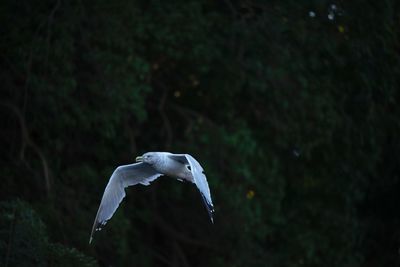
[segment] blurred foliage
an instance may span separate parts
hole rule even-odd
[[[4,1],[0,4],[1,42],[0,138],[1,166],[0,261],[7,266],[95,266],[94,257],[99,266],[237,266],[394,266],[399,264],[400,222],[397,206],[400,200],[399,159],[400,109],[399,5],[396,0],[372,1],[229,1],[57,1]],[[194,186],[162,178],[148,187],[138,186],[127,191],[127,197],[106,228],[95,236],[94,244],[88,244],[90,230],[104,187],[115,166],[132,162],[136,156],[145,151],[165,151],[190,153],[200,161],[206,171],[216,208],[215,224],[211,225]]]
[[[73,248],[68,248],[59,244],[54,244],[49,242],[45,226],[42,221],[32,208],[26,203],[19,200],[6,202],[0,202],[0,223],[1,227],[0,234],[0,246],[1,266],[93,266],[97,266],[94,260],[85,255]]]

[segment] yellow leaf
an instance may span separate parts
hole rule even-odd
[[[247,199],[251,199],[255,196],[255,192],[253,190],[249,190],[246,195]]]

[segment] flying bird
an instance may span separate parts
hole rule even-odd
[[[121,202],[125,196],[125,188],[137,184],[148,185],[159,177],[165,175],[173,177],[181,181],[188,181],[196,185],[201,195],[210,217],[212,223],[214,210],[208,183],[203,169],[196,159],[188,154],[174,154],[167,152],[149,152],[135,158],[137,163],[117,167],[112,174],[106,187],[93,225],[89,242],[91,243],[95,231],[99,231],[113,215]]]

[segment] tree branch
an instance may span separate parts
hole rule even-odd
[[[53,9],[52,10],[48,18],[47,32],[46,45],[46,50],[45,65],[46,69],[48,65],[48,59],[50,47],[51,31],[51,26],[53,22],[54,16],[56,11],[59,7],[61,3],[61,1],[59,0],[57,0],[57,2]]]
[[[45,180],[45,186],[47,194],[49,197],[51,190],[50,175],[50,171],[48,163],[44,154],[37,144],[31,139],[29,132],[27,128],[25,119],[22,113],[19,108],[12,104],[8,103],[1,102],[0,104],[12,111],[16,116],[20,125],[21,133],[21,142],[20,159],[25,162],[25,151],[27,146],[31,147],[33,151],[37,154],[41,162],[44,176]]]

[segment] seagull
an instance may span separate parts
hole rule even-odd
[[[92,242],[94,232],[102,229],[102,228],[113,215],[121,202],[125,196],[125,187],[141,184],[147,186],[159,177],[165,175],[173,177],[180,181],[188,181],[196,185],[201,195],[210,217],[211,222],[213,223],[213,214],[214,210],[209,187],[204,171],[198,161],[188,154],[174,154],[167,152],[148,152],[140,156],[136,157],[136,163],[117,167],[112,174],[106,187],[93,225],[90,237],[89,244]]]

